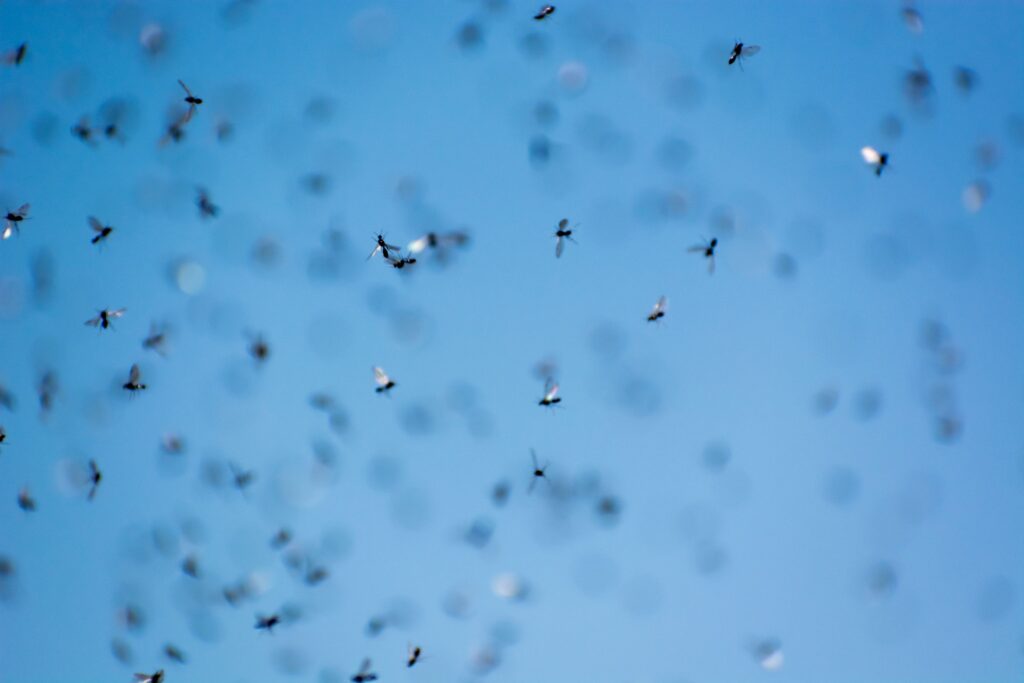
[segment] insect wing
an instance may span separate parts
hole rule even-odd
[[[386,386],[390,383],[390,379],[383,369],[379,367],[375,366],[373,369],[375,380],[378,385],[382,387]]]
[[[137,364],[133,364],[130,369],[129,380],[129,384],[138,384],[140,377],[140,372],[139,368]]]
[[[556,251],[555,249],[556,258],[560,258],[564,250],[564,239],[562,236],[558,236],[556,240]]]
[[[872,165],[878,165],[881,161],[881,154],[874,148],[869,146],[861,147],[861,156],[865,162]]]
[[[761,49],[761,47],[757,45],[747,45],[742,48],[741,54],[745,57],[749,57],[757,54]]]
[[[88,222],[92,230],[97,233],[102,233],[104,229],[103,225],[97,218],[93,216],[88,216]]]

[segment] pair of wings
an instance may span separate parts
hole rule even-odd
[[[378,366],[374,366],[373,369],[375,380],[380,387],[384,387],[391,383],[391,380],[384,370]]]
[[[85,325],[96,327],[99,326],[102,321],[103,315],[105,313],[108,320],[122,317],[126,311],[125,307],[120,309],[103,311],[93,318],[86,321]]]

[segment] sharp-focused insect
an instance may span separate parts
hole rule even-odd
[[[183,651],[171,643],[165,645],[163,650],[165,655],[171,660],[179,664],[186,664],[187,659]]]
[[[269,358],[270,352],[270,347],[262,335],[258,334],[250,337],[250,342],[248,348],[249,353],[259,364],[265,361]]]
[[[100,329],[106,329],[112,326],[112,321],[122,317],[126,311],[125,307],[120,309],[103,309],[98,312],[97,316],[86,321],[85,325],[96,327]]]
[[[164,671],[161,669],[151,674],[141,673],[134,673],[134,679],[135,683],[163,683],[164,677]]]
[[[264,630],[271,634],[274,627],[280,624],[282,618],[277,614],[273,614],[268,616],[258,615],[256,617],[256,621],[255,628],[258,630]]]
[[[148,385],[140,383],[140,371],[137,364],[133,364],[130,369],[128,381],[122,385],[125,390],[133,393],[146,389]]]
[[[27,43],[22,43],[12,50],[5,52],[0,59],[4,64],[12,66],[20,66],[24,60],[27,53]]]
[[[413,666],[419,661],[422,653],[421,647],[410,644],[408,646],[407,667],[411,668]]]
[[[184,101],[189,104],[188,112],[184,119],[184,123],[188,122],[196,112],[198,106],[202,104],[203,100],[193,95],[193,94],[186,84],[179,78],[178,82],[186,94]]]
[[[378,393],[386,392],[396,386],[395,382],[389,378],[382,368],[375,366],[373,368],[375,381],[378,386],[374,389]]]
[[[22,488],[19,492],[17,499],[18,506],[24,511],[31,512],[36,510],[36,503],[27,486]]]
[[[647,317],[648,322],[654,322],[665,316],[667,305],[667,300],[665,296],[661,296],[656,303]]]
[[[556,10],[555,6],[551,5],[545,5],[533,16],[534,20],[540,21],[552,15]]]
[[[528,489],[528,493],[532,493],[538,480],[543,479],[547,482],[546,475],[546,470],[550,464],[546,463],[542,468],[536,456],[535,450],[531,448],[530,450],[532,466],[532,471],[530,483]]]
[[[876,176],[880,176],[883,170],[888,164],[889,153],[882,153],[878,151],[873,147],[866,146],[861,148],[861,155],[865,163],[872,167]]]
[[[370,255],[367,257],[367,261],[379,252],[381,252],[384,258],[390,260],[389,256],[391,252],[399,253],[400,247],[392,245],[386,242],[383,234],[378,233],[376,236],[376,243],[374,248]]]
[[[414,257],[388,256],[387,261],[391,264],[393,268],[402,269],[408,265],[414,264],[418,261]]]
[[[93,500],[97,491],[98,487],[102,480],[102,473],[99,469],[94,460],[89,460],[88,465],[89,468],[88,481],[90,485],[90,489],[87,498],[90,502]]]
[[[5,225],[1,237],[6,240],[13,234],[20,232],[20,223],[24,221],[27,217],[30,209],[30,204],[27,203],[20,206],[17,210],[11,211],[7,211],[5,217]]]
[[[368,683],[377,680],[377,674],[371,671],[372,662],[369,658],[365,658],[362,662],[359,671],[349,679],[354,683]]]
[[[569,227],[568,218],[564,218],[559,221],[557,230],[554,234],[556,238],[556,247],[555,252],[556,258],[560,258],[564,249],[564,244],[566,240],[576,242],[572,237],[573,231],[577,226]]]
[[[70,129],[73,136],[87,144],[95,145],[94,135],[95,129],[90,125],[89,116],[83,116]]]
[[[166,356],[166,346],[168,333],[165,327],[155,324],[151,324],[150,331],[146,338],[142,341],[142,347],[147,350],[153,350],[162,356]]]
[[[200,186],[197,190],[196,206],[198,207],[201,218],[209,218],[218,216],[220,210],[218,206],[213,203],[205,189]]]
[[[708,262],[708,270],[709,274],[713,274],[715,270],[715,252],[718,242],[717,238],[713,238],[709,241],[706,241],[702,244],[694,245],[688,248],[688,252],[701,254]]]
[[[559,384],[550,379],[546,381],[545,388],[545,395],[539,400],[538,405],[543,406],[551,406],[560,403],[562,399],[557,396],[559,389]]]
[[[109,225],[105,225],[94,216],[88,216],[88,222],[95,235],[91,240],[91,244],[97,244],[109,237],[109,235],[113,232],[114,228]]]
[[[745,45],[743,42],[735,41],[728,60],[728,64],[731,65],[738,62],[742,68],[743,59],[749,57],[756,55],[760,50],[760,46],[754,45]]]

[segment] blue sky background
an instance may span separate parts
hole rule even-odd
[[[20,235],[0,244],[0,383],[18,400],[14,412],[0,408],[0,552],[15,568],[0,584],[0,681],[129,681],[132,672],[166,668],[168,681],[342,681],[370,656],[381,680],[796,681],[1013,681],[1024,675],[1024,202],[1024,5],[1009,2],[921,4],[924,32],[910,32],[896,3],[561,2],[549,21],[533,22],[536,5],[511,1],[422,3],[5,3],[0,6],[0,49],[30,44],[25,63],[0,73],[0,208],[33,204]],[[467,230],[472,241],[441,266],[428,258],[403,273],[366,258],[377,230],[402,245],[429,231]],[[115,96],[132,103],[124,143],[82,144],[67,129]],[[324,584],[306,587],[268,544],[281,525],[294,531],[294,547],[331,571]],[[158,147],[167,109],[180,100],[179,77],[205,100],[180,144]],[[105,476],[95,500],[67,482],[67,468],[95,458]],[[539,409],[541,361],[553,360],[565,400],[554,410]],[[919,58],[935,84],[924,106],[908,102],[902,82]],[[247,493],[207,482],[230,461],[257,473]],[[222,600],[220,589],[251,574],[263,590],[236,608]],[[316,390],[332,393],[348,420],[342,432],[308,402]],[[253,630],[254,617],[290,605],[302,613],[269,635]],[[170,273],[184,259],[205,272],[200,292],[184,294]],[[35,387],[48,368],[60,382],[52,413],[41,417]],[[781,642],[786,664],[764,671],[751,649],[769,638]],[[721,240],[715,276],[686,248],[711,235]],[[137,36],[152,21],[167,31],[167,51],[147,57]],[[128,308],[114,330],[99,332],[81,324],[101,307]],[[579,225],[576,243],[555,260],[553,229],[562,216]],[[52,262],[52,294],[42,303],[33,296],[32,263]],[[167,358],[140,347],[154,321],[171,326]],[[859,158],[863,144],[891,152],[891,167],[877,179]],[[511,572],[531,589],[518,602],[495,594],[494,578]],[[528,494],[531,447],[549,467],[550,484]],[[980,212],[964,208],[963,189],[981,179],[992,189]],[[763,46],[741,69],[724,63],[736,39]],[[206,186],[222,215],[203,222],[194,205],[196,185]],[[477,518],[494,526],[489,544],[474,549],[461,536]],[[102,249],[89,244],[88,214],[116,226]],[[374,394],[371,366],[382,365],[399,384],[388,398]],[[136,361],[149,388],[130,400],[119,387]],[[396,609],[404,618],[374,638],[365,633],[369,618]],[[267,338],[272,356],[259,368],[246,352],[251,333]],[[965,95],[952,82],[958,64],[976,71],[979,85]],[[129,603],[146,616],[142,629],[126,630],[116,616]],[[499,654],[498,667],[482,675],[471,664],[481,647]],[[158,443],[169,432],[185,438],[185,454],[162,456]],[[553,150],[546,164],[529,159],[530,142],[545,135]],[[308,173],[327,174],[330,190],[315,196],[302,186]],[[936,351],[921,342],[927,320],[947,330]],[[602,496],[613,496],[622,511],[611,521],[594,512]],[[954,439],[936,436],[940,414],[963,422]],[[489,492],[499,480],[512,485],[507,506],[494,507]],[[644,318],[662,293],[669,313],[657,326]],[[39,505],[30,515],[14,503],[26,484]],[[270,265],[253,258],[256,245],[271,243],[279,256]],[[469,49],[456,38],[469,21],[482,39]],[[406,643],[423,646],[422,663],[405,668]],[[169,641],[189,656],[183,667],[161,654]],[[234,136],[220,143],[213,130],[218,119],[232,121]],[[185,555],[199,557],[199,580],[180,572]],[[998,149],[996,164],[978,164],[979,144]],[[565,73],[584,68],[585,88],[567,87]],[[314,451],[330,446],[335,465],[318,467]],[[130,647],[128,663],[112,655],[113,641]],[[558,115],[546,124],[535,115],[539,102]],[[830,413],[815,408],[825,395],[837,398]]]

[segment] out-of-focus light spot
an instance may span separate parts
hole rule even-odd
[[[560,66],[558,72],[558,81],[563,90],[570,94],[580,94],[585,90],[589,82],[589,71],[584,63],[577,61],[569,61]]]
[[[510,600],[521,600],[527,597],[529,590],[527,585],[518,575],[511,573],[503,573],[494,577],[492,581],[492,590],[496,596]]]
[[[970,213],[978,213],[987,201],[990,194],[990,188],[988,183],[983,180],[979,180],[972,183],[965,188],[963,192],[962,198],[964,206]]]
[[[181,259],[172,265],[172,278],[175,285],[182,293],[192,296],[201,292],[205,286],[206,276],[205,268],[197,262],[190,259]]]

